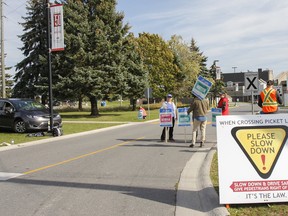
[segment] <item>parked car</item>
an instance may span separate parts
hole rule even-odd
[[[0,98],[0,128],[4,128],[11,129],[18,133],[23,133],[29,131],[48,131],[48,127],[50,120],[50,112],[48,108],[41,104],[31,99],[24,99],[14,98],[6,99]],[[53,127],[62,127],[62,121],[61,117],[58,113],[53,111]]]

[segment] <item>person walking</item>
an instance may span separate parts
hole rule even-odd
[[[169,141],[171,142],[175,142],[174,137],[173,139],[173,134],[175,122],[175,119],[177,119],[176,112],[177,108],[173,101],[172,100],[172,94],[168,94],[166,98],[166,99],[165,103],[164,101],[161,108],[164,109],[171,109],[172,111],[172,127],[169,127]],[[161,137],[161,141],[163,141],[165,140],[166,132],[167,128],[165,126],[162,131]]]
[[[194,95],[193,94],[194,99],[189,108],[187,112],[188,116],[190,113],[191,112],[193,112],[193,120],[192,139],[192,144],[188,147],[194,147],[196,143],[198,127],[200,127],[201,137],[200,147],[202,147],[204,144],[206,139],[206,135],[207,115],[209,108],[209,103],[207,99],[200,99]]]
[[[262,112],[261,110],[260,114],[270,114],[277,113],[278,109],[278,104],[282,104],[282,100],[279,94],[276,89],[273,89],[273,82],[272,80],[268,80],[267,83],[267,87],[260,93],[258,101],[258,106],[262,108]]]
[[[220,99],[218,103],[217,108],[221,108],[222,110],[222,115],[229,115],[229,101],[226,93],[222,92],[220,92]]]

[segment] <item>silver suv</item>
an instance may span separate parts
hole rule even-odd
[[[17,99],[19,98],[1,99],[0,97],[0,128],[4,128],[11,129],[15,132],[19,133],[23,133],[29,131],[48,131],[48,127],[50,120],[50,114],[49,110],[43,105],[31,99]],[[53,112],[53,127],[62,127],[62,121],[61,117],[57,112]]]

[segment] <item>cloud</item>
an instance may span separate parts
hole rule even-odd
[[[284,0],[273,1],[271,0],[232,0],[234,1],[220,0],[216,1],[212,0],[195,0],[188,1],[183,0],[177,1],[178,5],[173,7],[171,1],[165,1],[165,7],[154,7],[149,10],[141,7],[141,0],[134,3],[138,5],[138,10],[129,11],[130,4],[123,4],[122,8],[128,15],[125,19],[129,21],[132,26],[132,31],[137,32],[143,32],[158,33],[166,40],[175,34],[182,36],[186,42],[190,42],[193,37],[197,42],[200,48],[212,63],[214,59],[219,59],[219,64],[224,72],[232,72],[232,67],[237,65],[244,70],[256,70],[260,67],[273,69],[276,73],[288,70],[287,56],[288,50],[288,25],[286,20],[288,20],[288,1]],[[146,8],[154,3],[149,0],[145,2]]]
[[[255,71],[259,68],[268,68],[274,70],[275,74],[288,70],[288,22],[288,0],[234,0],[230,1],[224,0],[153,0],[135,0],[131,1],[123,0],[118,0],[118,4],[117,9],[124,12],[126,22],[130,24],[134,33],[148,32],[158,34],[168,41],[173,34],[180,35],[188,43],[194,38],[201,50],[208,58],[208,68],[212,64],[213,60],[218,59],[223,72],[233,72],[232,67],[237,66],[237,71],[244,70],[250,70]],[[5,53],[7,53],[6,66],[13,66],[24,58],[20,49],[23,45],[17,35],[23,34],[22,26],[17,23],[23,21],[20,16],[25,16],[26,12],[26,1],[6,1],[4,8],[5,21],[4,25],[5,29]]]

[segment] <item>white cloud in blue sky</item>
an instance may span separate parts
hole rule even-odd
[[[160,34],[166,41],[174,34],[182,36],[184,40],[188,43],[194,38],[204,55],[208,57],[208,66],[209,68],[214,60],[219,60],[218,66],[221,66],[222,72],[233,72],[232,67],[237,67],[236,71],[257,71],[258,68],[268,69],[272,69],[275,75],[288,70],[288,0],[282,0],[191,0],[118,0],[117,10],[125,13],[125,23],[129,23],[131,27],[131,31],[137,35],[142,32],[146,32]],[[5,40],[6,66],[13,66],[23,58],[21,50],[19,50],[23,45],[17,36],[23,34],[22,28],[18,23],[23,21],[20,16],[25,16],[26,12],[26,1],[22,0],[4,0],[4,14],[6,18],[4,23],[5,31],[4,38]]]
[[[258,68],[268,69],[272,69],[275,75],[288,70],[288,22],[288,0],[235,0],[231,1],[227,0],[180,0],[176,1],[172,0],[119,0],[117,8],[125,13],[125,22],[127,22],[132,26],[131,31],[136,34],[142,32],[157,33],[167,40],[174,34],[182,36],[184,40],[188,43],[194,38],[200,48],[208,58],[208,67],[212,64],[213,60],[219,60],[219,64],[223,72],[233,72],[232,67],[236,66],[238,71],[257,71]]]

